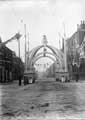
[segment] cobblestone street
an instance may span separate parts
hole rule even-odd
[[[5,85],[0,85],[0,107],[1,108],[0,113],[0,117],[4,119],[2,120],[11,119],[16,119],[14,118],[21,120],[25,118],[30,118],[49,119],[66,118],[85,118],[85,83],[84,81],[77,83],[74,82],[70,83],[61,83],[53,81],[36,81],[36,83],[35,84],[31,84],[24,86],[25,85],[20,86],[19,87],[17,82]]]

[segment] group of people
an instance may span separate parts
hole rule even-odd
[[[23,84],[26,85],[30,83],[34,83],[35,81],[35,77],[33,80],[33,77],[29,78],[27,77],[23,77],[23,75],[19,75],[18,77],[19,81],[19,86],[23,85],[22,84],[22,80],[23,80]]]

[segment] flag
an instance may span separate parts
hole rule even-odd
[[[18,40],[19,40],[22,35],[18,32],[18,33],[15,34],[14,38]]]
[[[20,33],[16,33],[15,35],[8,40],[4,42],[2,43],[4,44],[8,44],[6,43],[10,42],[15,39],[19,40],[22,35]]]

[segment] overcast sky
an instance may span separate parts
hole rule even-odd
[[[66,37],[70,37],[76,30],[77,28],[77,24],[80,24],[80,21],[84,19],[85,19],[85,4],[84,0],[31,0],[23,1],[25,0],[19,1],[21,0],[15,1],[16,0],[11,0],[9,1],[5,0],[0,2],[0,36],[2,37],[2,41],[5,41],[12,37],[15,33],[19,31],[23,36],[24,34],[24,24],[26,24],[27,30],[27,34],[29,33],[30,50],[38,45],[41,45],[42,37],[44,33],[47,36],[48,44],[56,47],[59,48],[59,31],[62,37],[63,36],[64,30],[64,25],[65,27]],[[15,51],[18,56],[18,48],[17,41],[14,41],[6,45],[10,48],[14,51]],[[22,37],[21,40],[21,57],[24,58],[24,37]],[[28,40],[28,35],[27,38]],[[23,23],[22,21],[23,19]]]

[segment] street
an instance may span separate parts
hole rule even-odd
[[[57,82],[53,80],[45,79],[47,80],[42,80],[36,81],[36,83],[35,84],[31,84],[24,86],[25,85],[19,86],[18,87],[18,82],[14,82],[9,84],[4,85],[0,85],[0,118],[2,118],[5,120],[11,119],[14,120],[23,120],[27,118],[33,119],[36,118],[42,120],[48,119],[53,120],[59,118],[57,119],[64,118],[85,118],[85,82],[83,81],[76,83],[77,82],[63,83]],[[0,119],[1,120],[3,119]]]

